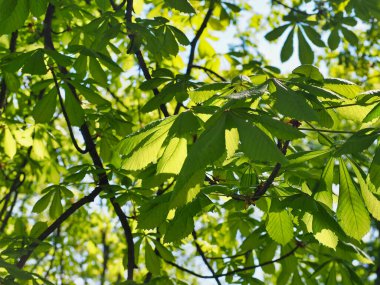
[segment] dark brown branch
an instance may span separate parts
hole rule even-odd
[[[81,149],[76,140],[73,132],[71,123],[65,107],[64,104],[63,99],[61,94],[59,85],[54,71],[53,68],[50,68],[50,70],[52,74],[56,90],[57,90],[57,92],[60,104],[62,111],[63,114],[68,127],[71,140],[74,146],[78,152],[82,154],[86,154],[88,152],[87,148],[83,149]]]
[[[114,0],[110,0],[110,3],[112,7],[114,10],[114,11],[118,11],[125,5],[126,1],[127,0],[123,0],[122,3],[121,3],[118,5],[116,4]]]
[[[301,242],[297,242],[297,245],[291,250],[287,253],[279,257],[279,258],[264,262],[257,265],[250,266],[230,271],[225,273],[212,275],[202,275],[194,271],[188,269],[173,262],[164,259],[159,255],[157,255],[167,263],[179,269],[180,270],[188,273],[199,278],[206,279],[211,279],[216,277],[221,278],[219,277],[224,277],[237,274],[236,273],[242,272],[269,265],[280,261],[283,260],[292,255],[296,252],[298,248],[303,247],[303,245]]]
[[[101,191],[109,185],[108,178],[95,144],[88,127],[85,121],[80,128],[87,150],[90,155],[95,167],[100,171],[97,173],[98,185],[91,193],[73,204],[59,217],[38,237],[37,241],[33,242],[28,248],[27,253],[20,258],[17,264],[19,268],[23,268],[26,262],[40,242],[44,240],[68,218],[84,205],[91,202],[99,195]],[[123,212],[119,204],[111,197],[111,202],[118,218],[122,225],[128,246],[128,255],[133,257],[128,262],[128,280],[133,280],[134,258],[134,250],[132,233],[126,216]],[[55,8],[50,2],[45,15],[44,26],[44,38],[45,48],[55,50],[52,40],[51,33],[51,24]],[[69,82],[68,85],[74,97],[79,101],[75,88]],[[60,71],[64,74],[69,74],[65,67],[59,66]]]
[[[186,75],[190,76],[193,65],[195,54],[195,50],[198,42],[202,34],[206,28],[209,21],[211,17],[215,7],[215,0],[211,0],[209,8],[199,28],[190,44],[190,52],[187,66]]]
[[[102,233],[102,238],[103,256],[103,266],[100,280],[100,284],[103,285],[104,285],[105,281],[105,278],[107,270],[108,265],[109,253],[109,247],[107,243],[107,233],[105,229]]]
[[[237,254],[229,256],[224,256],[226,257],[220,256],[215,257],[209,256],[210,257],[206,256],[207,259],[212,260],[216,260],[231,259],[237,258],[243,256],[247,254],[247,252],[245,252],[243,253]]]
[[[23,268],[26,262],[33,252],[38,245],[43,241],[59,227],[65,221],[80,208],[84,205],[93,201],[99,194],[102,190],[102,188],[98,186],[88,195],[82,198],[73,204],[60,216],[42,233],[40,235],[37,239],[37,241],[33,242],[28,248],[27,253],[22,256],[17,263],[17,267]]]
[[[197,235],[194,229],[192,232],[192,234],[196,248],[197,252],[201,257],[204,263],[210,271],[212,275],[215,279],[216,283],[219,285],[221,285],[221,283],[217,276],[216,275],[214,270],[208,261],[202,249],[198,243],[197,240]]]
[[[296,13],[302,14],[308,16],[310,16],[314,14],[310,14],[306,12],[290,6],[278,0],[272,0],[272,2],[275,2],[284,7]]]
[[[139,66],[143,73],[146,80],[150,80],[152,78],[149,71],[142,54],[141,50],[138,49],[135,53],[138,63]],[[126,22],[128,27],[128,24],[132,23],[133,2],[133,0],[127,0],[127,5],[125,15]],[[165,104],[160,104],[160,109],[166,118],[170,116]],[[153,89],[154,96],[159,96],[160,92],[157,88]],[[134,35],[130,33],[129,32],[128,36],[131,41],[132,44],[134,40]]]
[[[0,92],[0,116],[6,105],[7,99],[7,92],[8,92],[6,84],[4,77],[3,77],[1,81]],[[16,31],[12,33],[10,41],[9,49],[10,53],[14,53],[16,50],[16,44],[18,35],[18,31]]]
[[[199,66],[199,65],[192,64],[191,66],[194,68],[200,69],[205,71],[208,75],[211,74],[213,75],[222,81],[224,82],[228,81],[225,78],[214,71],[210,69],[203,66]]]

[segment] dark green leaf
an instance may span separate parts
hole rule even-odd
[[[18,29],[22,27],[29,14],[29,0],[14,0],[10,1],[8,0],[4,0],[0,2],[0,35],[5,34],[11,33]]]
[[[291,24],[288,24],[281,26],[274,29],[270,32],[265,35],[265,38],[269,41],[273,41],[279,38],[286,30],[290,25]]]
[[[33,15],[33,16],[38,17],[42,16],[46,11],[48,3],[48,0],[39,0],[35,1],[31,1],[29,2],[30,6],[30,10]]]
[[[165,3],[170,7],[182,12],[190,14],[195,13],[195,11],[194,9],[187,0],[165,0]]]
[[[332,51],[338,48],[340,42],[339,31],[337,28],[334,28],[331,32],[329,37],[328,40],[328,45]]]
[[[89,66],[89,70],[92,76],[100,85],[105,86],[107,85],[107,75],[96,58],[90,57]]]
[[[56,107],[57,98],[56,89],[54,88],[50,90],[48,94],[38,101],[32,112],[32,115],[36,123],[46,123],[50,121],[55,111]]]
[[[369,169],[369,179],[374,186],[378,189],[380,188],[380,147],[377,147],[377,148],[376,152]]]
[[[293,52],[293,46],[294,26],[291,31],[289,33],[281,50],[281,61],[284,62],[286,61],[292,56]]]
[[[342,26],[341,30],[345,39],[352,45],[357,47],[359,40],[355,33],[354,33],[350,30],[343,27]]]
[[[301,75],[310,80],[310,79],[315,81],[322,82],[324,78],[318,68],[312,65],[306,64],[305,64],[296,68],[291,72],[294,74]]]
[[[161,265],[160,264],[160,260],[158,256],[156,255],[149,242],[146,239],[145,246],[145,263],[148,270],[155,276],[160,274],[160,269]]]
[[[33,75],[43,75],[47,73],[47,69],[44,60],[44,52],[41,50],[36,50],[27,60],[22,70],[25,73],[29,73]]]
[[[300,27],[298,29],[299,53],[299,58],[302,64],[312,64],[314,60],[314,53],[311,48],[304,35]]]
[[[321,40],[321,34],[314,30],[311,26],[303,25],[302,24],[302,28],[306,35],[309,40],[315,45],[319,47],[325,47],[325,43]]]
[[[65,96],[65,100],[64,105],[67,113],[70,120],[70,122],[73,126],[77,126],[79,127],[83,125],[84,121],[84,112],[79,101],[74,96],[69,89],[70,88],[65,88],[66,91]]]

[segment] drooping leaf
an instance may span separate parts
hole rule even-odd
[[[341,30],[345,39],[352,45],[357,47],[359,40],[355,33],[350,30],[346,28],[342,27]]]
[[[90,57],[89,64],[89,70],[93,79],[98,83],[103,86],[106,86],[107,84],[107,75],[96,58],[92,57]]]
[[[56,219],[62,214],[63,210],[61,199],[61,194],[60,190],[56,190],[58,191],[54,191],[53,197],[51,201],[51,204],[49,210],[49,214],[52,219]]]
[[[80,103],[74,96],[71,92],[69,88],[65,88],[65,100],[64,105],[71,124],[74,126],[78,126],[79,127],[83,125],[85,118],[84,110],[82,108]]]
[[[352,180],[344,161],[340,158],[339,169],[339,175],[340,179],[339,190],[339,195],[337,211],[338,222],[347,235],[355,239],[359,240],[369,231],[370,227],[370,219],[367,211],[364,205],[363,201],[358,192],[355,185]]]
[[[284,62],[286,61],[292,56],[293,52],[293,44],[294,28],[292,28],[292,29],[289,33],[281,50],[281,55],[280,53],[281,61]]]
[[[312,64],[314,61],[314,53],[306,39],[301,29],[302,28],[298,28],[298,34],[299,54],[299,58],[302,64]]]
[[[161,270],[160,268],[161,268],[160,260],[159,258],[155,253],[147,239],[146,238],[145,247],[145,264],[148,270],[154,275],[159,275]]]
[[[331,209],[332,209],[333,205],[333,196],[332,189],[334,174],[334,159],[330,158],[326,164],[326,165],[322,173],[316,192],[314,196],[315,200],[316,200],[324,204]]]
[[[336,28],[334,28],[331,32],[328,38],[328,46],[329,46],[331,50],[333,50],[337,49],[340,43],[339,30]]]
[[[53,88],[43,97],[37,103],[32,112],[32,115],[36,123],[46,123],[50,121],[53,116],[54,113],[56,108],[57,96],[56,90],[57,89]]]
[[[308,39],[315,45],[319,47],[325,47],[325,43],[321,40],[321,34],[319,33],[311,27],[307,25],[302,25],[302,29],[303,29]]]
[[[369,171],[369,175],[368,175],[370,182],[374,185],[376,189],[379,189],[380,187],[380,147],[377,147],[376,151],[370,166]]]
[[[32,212],[36,213],[40,213],[48,208],[48,206],[50,203],[53,192],[50,191],[43,196],[37,201],[32,210]]]

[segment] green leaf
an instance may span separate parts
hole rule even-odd
[[[74,96],[71,92],[69,88],[65,86],[65,101],[64,103],[65,109],[69,118],[71,125],[79,127],[83,125],[85,116],[84,114],[84,110],[82,108],[80,103]]]
[[[343,27],[341,27],[341,31],[342,31],[344,37],[351,45],[356,46],[358,45],[359,40],[355,33],[354,33],[350,30]]]
[[[334,28],[331,32],[328,38],[328,45],[332,51],[338,48],[340,42],[339,31],[337,28]]]
[[[369,179],[376,189],[379,189],[380,187],[380,147],[377,147],[376,151],[369,169],[369,173],[368,175]]]
[[[50,121],[55,111],[56,107],[57,98],[56,89],[54,88],[48,92],[48,94],[43,97],[37,103],[32,112],[32,115],[36,123],[46,123]]]
[[[185,206],[177,210],[175,216],[172,221],[170,221],[165,234],[164,241],[169,243],[170,242],[175,242],[187,237],[194,229],[194,222],[193,218],[194,214],[194,209],[192,209],[193,203]]]
[[[45,49],[44,52],[57,63],[57,65],[66,67],[71,65],[73,61],[73,58],[70,57],[62,54],[54,50],[49,50]]]
[[[20,269],[16,266],[12,264],[6,262],[4,259],[0,258],[0,266],[1,268],[5,268],[8,272],[10,274],[14,277],[23,280],[28,280],[33,279],[33,277],[31,273],[24,271]],[[15,284],[17,284],[12,282],[13,283],[8,283],[12,285]],[[7,282],[3,284],[8,284]]]
[[[227,158],[229,158],[233,156],[237,150],[239,145],[239,136],[238,129],[233,127],[229,128],[226,128],[225,133],[225,140],[226,144]]]
[[[53,193],[54,192],[50,191],[39,199],[33,207],[32,212],[36,213],[40,213],[47,209],[49,204]]]
[[[207,165],[211,164],[221,157],[225,151],[225,123],[227,115],[224,113],[222,114],[218,113],[211,118],[210,118],[207,124],[206,129],[200,136],[199,138],[191,147],[181,170],[174,188],[171,203],[171,208],[185,204],[193,199],[197,192],[197,188],[190,191],[193,187],[203,181],[203,170]]]
[[[48,226],[46,222],[39,222],[35,223],[30,232],[30,237],[36,238],[47,229]]]
[[[168,26],[166,27],[170,28],[178,42],[182,45],[186,46],[190,44],[190,42],[186,35],[180,30],[177,28],[173,26]]]
[[[165,31],[164,35],[163,42],[165,49],[166,52],[168,52],[168,54],[175,56],[178,54],[179,50],[179,49],[175,36],[174,36],[172,31],[168,28],[166,28]]]
[[[360,152],[361,152],[366,149],[378,138],[379,134],[377,133],[371,133],[367,134],[368,130],[361,130],[354,134],[349,138],[347,139],[345,143],[338,148],[335,153],[335,156],[340,156],[343,154],[354,154]]]
[[[28,57],[24,65],[23,70],[22,68],[23,73],[28,73],[34,75],[43,75],[47,73],[47,69],[44,60],[44,52],[41,50],[37,50],[29,57]]]
[[[273,41],[279,38],[286,30],[290,25],[291,24],[286,24],[281,26],[280,26],[274,29],[265,35],[265,38],[269,41]]]
[[[300,75],[304,77],[309,80],[315,80],[313,81],[323,82],[324,77],[323,76],[317,67],[314,66],[310,64],[304,64],[296,68],[292,71],[292,74],[295,74]]]
[[[339,95],[330,90],[326,89],[316,86],[314,86],[310,84],[296,83],[297,87],[298,86],[309,93],[317,97],[320,97],[330,99],[335,99],[339,98]]]
[[[22,27],[29,14],[29,0],[11,0],[13,1],[6,0],[2,0],[0,3],[0,35],[4,34],[8,34],[13,32]]]
[[[98,60],[93,57],[90,57],[89,66],[89,70],[91,74],[93,79],[99,83],[100,85],[105,86],[107,85],[107,75],[103,69],[98,61]]]
[[[162,145],[166,138],[175,118],[176,117],[171,117],[161,122],[157,127],[152,130],[148,130],[146,133],[142,132],[128,137],[122,143],[121,141],[122,147],[121,154],[124,156],[122,166],[123,169],[135,171],[136,170],[140,170],[146,168],[150,164],[156,162]]]
[[[139,210],[140,214],[138,217],[138,228],[143,229],[152,229],[161,225],[165,220],[169,212],[168,203],[171,194],[162,195],[153,199],[149,200],[141,206]]]
[[[299,51],[299,58],[302,64],[312,64],[314,60],[314,52],[313,52],[302,31],[301,28],[299,28],[297,34],[298,32]]]
[[[277,162],[286,163],[287,161],[285,157],[277,147],[276,145],[265,133],[255,126],[254,126],[235,116],[234,115],[233,119],[238,129],[241,143],[241,148],[244,153],[251,159],[257,161],[273,161]]]
[[[371,122],[371,121],[380,117],[380,103],[378,103],[366,116],[363,121],[364,122]]]
[[[14,74],[9,72],[5,72],[5,71],[1,73],[3,74],[6,85],[9,90],[9,91],[13,92],[17,92],[19,89],[21,84],[20,83],[19,77],[18,77]]]
[[[330,158],[326,164],[326,165],[323,171],[318,185],[314,196],[315,200],[320,202],[324,204],[332,210],[333,204],[333,196],[332,189],[334,174],[334,159]]]
[[[146,239],[145,246],[145,264],[149,272],[150,272],[155,276],[160,275],[160,271],[161,266],[159,257],[156,255],[149,242],[148,243],[148,239]]]
[[[153,78],[144,82],[140,85],[140,89],[144,91],[150,90],[154,89],[158,87],[164,83],[171,80],[169,79],[171,78]]]
[[[168,142],[162,155],[158,163],[157,168],[157,174],[161,173],[174,174],[178,174],[185,160],[187,153],[187,139],[179,137],[174,137]]]
[[[101,106],[106,106],[110,105],[110,102],[105,99],[101,96],[95,91],[96,89],[95,87],[91,86],[93,88],[89,88],[85,86],[80,84],[80,83],[73,80],[70,80],[70,84],[74,86],[76,90],[86,98],[90,103],[95,104]]]
[[[291,241],[293,238],[293,224],[291,218],[289,214],[286,210],[282,210],[284,211],[269,212],[267,221],[266,225],[266,229],[270,237],[279,244],[284,245]]]
[[[203,102],[207,100],[213,96],[219,93],[229,85],[228,83],[216,83],[212,84],[209,84],[188,92],[190,99],[195,103],[199,103]]]
[[[187,0],[165,0],[165,3],[170,7],[182,12],[190,14],[195,13],[195,10]]]
[[[380,221],[380,200],[370,191],[370,187],[374,187],[373,186],[369,180],[368,184],[364,179],[362,172],[359,168],[355,163],[351,163],[351,165],[360,185],[361,193],[365,204],[368,210],[374,218]]]
[[[276,99],[274,107],[281,113],[291,118],[299,120],[314,121],[318,120],[318,117],[316,113],[312,108],[307,102],[305,98],[285,86],[279,81],[275,79],[273,81],[276,87],[276,92],[272,95],[274,95]]]
[[[153,241],[158,252],[162,257],[165,260],[170,261],[174,261],[175,259],[172,253],[167,247],[163,245],[158,241],[153,239],[152,241]]]
[[[7,127],[5,127],[3,141],[3,145],[5,154],[11,159],[13,158],[17,151],[16,141],[13,136],[9,128]]]
[[[306,25],[302,25],[302,28],[309,40],[315,45],[319,47],[325,47],[325,43],[321,40],[321,34],[316,31],[310,26]]]
[[[351,82],[347,80],[334,78],[329,78],[324,80],[325,83],[323,87],[339,94],[347,98],[354,98],[362,91],[361,87],[352,82]]]
[[[33,16],[37,17],[37,18],[43,15],[46,11],[48,3],[48,0],[35,0],[30,2],[29,1],[30,6],[30,10]]]
[[[289,33],[281,50],[281,55],[280,53],[281,61],[283,62],[287,61],[292,55],[293,53],[293,42],[294,30],[294,26],[291,31]]]
[[[337,211],[338,222],[347,235],[355,239],[360,240],[370,229],[370,219],[361,197],[359,195],[355,185],[352,180],[347,168],[342,159],[340,159],[339,168],[340,185],[339,186],[339,195]]]
[[[55,190],[53,196],[49,210],[49,215],[52,219],[56,219],[62,214],[63,210],[63,208],[61,202],[61,193],[58,189],[56,192]]]

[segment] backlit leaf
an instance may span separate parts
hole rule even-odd
[[[339,190],[339,195],[337,211],[338,222],[347,235],[356,239],[359,240],[369,231],[370,227],[370,219],[367,211],[364,205],[363,201],[358,192],[352,180],[344,161],[340,158],[339,169],[339,175],[340,179]]]
[[[293,225],[289,213],[285,210],[277,212],[270,212],[268,215],[268,219],[266,224],[266,228],[270,237],[279,244],[284,245],[291,241],[293,237]]]

